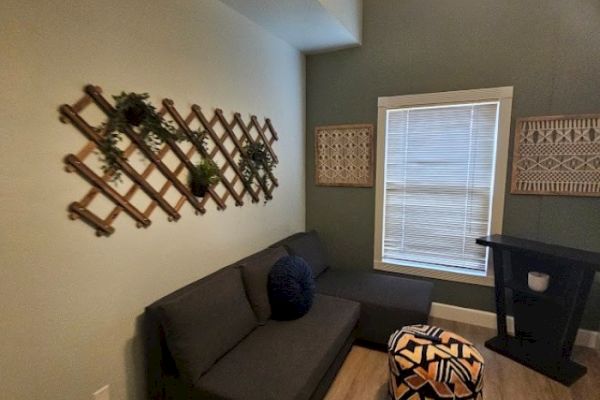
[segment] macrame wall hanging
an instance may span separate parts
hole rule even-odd
[[[593,115],[537,117],[518,119],[514,139],[514,148],[511,193],[518,194],[585,196],[600,196],[600,115]]]
[[[199,106],[193,105],[184,118],[171,99],[163,99],[161,109],[156,111],[146,100],[140,110],[130,106],[123,113],[118,103],[114,106],[103,96],[101,87],[89,85],[84,88],[84,96],[71,105],[60,106],[61,122],[72,124],[88,141],[78,153],[64,157],[67,172],[75,172],[92,186],[83,197],[68,206],[69,218],[81,220],[94,228],[98,236],[110,236],[114,231],[113,223],[122,213],[133,219],[138,227],[147,227],[152,223],[150,218],[158,207],[170,221],[178,221],[181,209],[187,202],[199,216],[205,213],[207,203],[212,200],[218,210],[226,210],[229,198],[238,206],[243,206],[247,198],[254,202],[270,200],[278,181],[272,173],[278,159],[273,147],[278,135],[268,118],[261,124],[256,116],[251,116],[247,123],[238,112],[229,119],[217,108],[209,120]],[[109,199],[110,208],[104,217],[92,209],[96,199]],[[206,194],[194,191],[195,173],[205,178]],[[83,116],[95,112],[102,116],[101,123],[91,124]],[[123,94],[129,100],[136,100],[139,106],[145,95]],[[162,131],[165,125],[168,129],[159,135],[151,130]],[[115,118],[121,111],[126,118]],[[154,110],[148,118],[144,111]],[[112,141],[106,139],[110,135],[114,136]]]

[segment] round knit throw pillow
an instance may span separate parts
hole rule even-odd
[[[313,302],[315,286],[311,268],[302,257],[295,256],[287,256],[279,259],[273,266],[268,277],[268,293],[272,311],[272,318],[278,320],[291,320],[299,318],[306,314],[309,310]]]

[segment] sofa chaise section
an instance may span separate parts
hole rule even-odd
[[[348,270],[335,270],[331,268],[321,274],[316,282],[316,291],[323,294],[353,300],[361,303],[361,313],[356,337],[376,345],[386,345],[390,335],[399,328],[408,325],[427,323],[431,304],[432,283],[393,276],[384,273]]]

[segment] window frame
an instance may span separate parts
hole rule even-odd
[[[488,264],[485,273],[470,271],[447,267],[439,267],[425,268],[384,261],[382,257],[383,253],[384,219],[385,205],[385,193],[387,132],[387,111],[403,108],[451,105],[455,104],[483,102],[490,101],[499,103],[498,126],[496,141],[496,147],[490,228],[490,234],[502,234],[504,203],[506,189],[513,92],[513,86],[504,87],[421,94],[384,97],[378,97],[377,159],[376,164],[376,187],[374,237],[374,269],[390,272],[489,286],[494,286],[492,258],[488,256]]]

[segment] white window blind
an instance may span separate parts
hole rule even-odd
[[[416,267],[458,268],[486,272],[487,260],[487,249],[476,244],[475,239],[490,233],[491,200],[494,183],[495,147],[498,128],[499,102],[486,102],[452,105],[405,108],[387,110],[384,196],[383,245],[383,259],[388,262]]]

